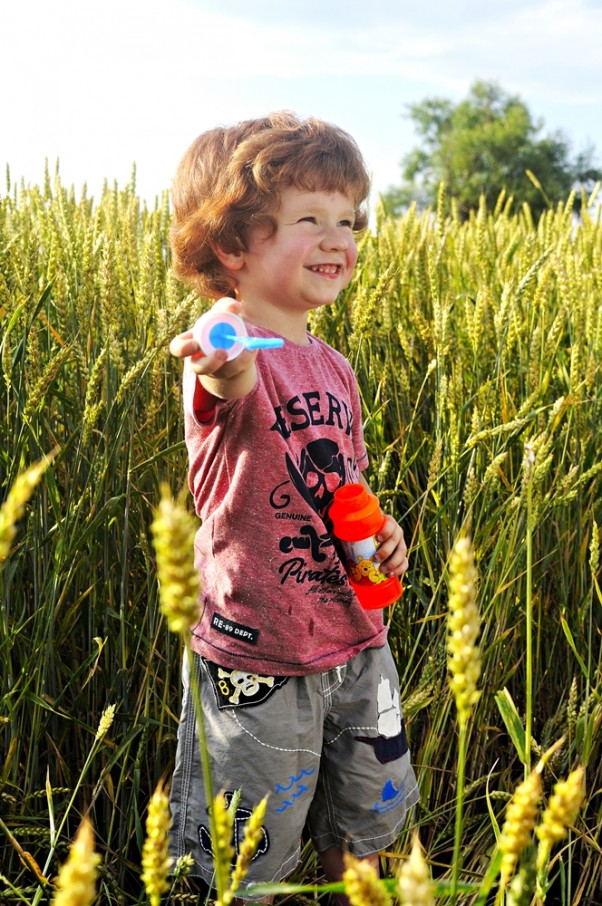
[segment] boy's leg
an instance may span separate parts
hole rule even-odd
[[[393,844],[404,823],[407,809],[418,801],[418,790],[410,759],[399,698],[399,685],[397,668],[388,646],[377,649],[367,649],[339,669],[323,676],[330,677],[331,685],[324,690],[326,711],[321,769],[315,798],[310,809],[308,825],[313,841],[324,862],[325,870],[335,879],[341,874],[343,862],[342,853],[347,851],[359,858],[368,858],[377,866],[379,851]]]
[[[229,802],[234,791],[241,790],[241,798],[235,820],[234,845],[237,850],[244,836],[244,827],[252,809],[266,794],[270,793],[258,851],[250,866],[246,881],[241,885],[240,897],[244,897],[246,883],[280,881],[296,867],[300,854],[300,840],[308,809],[316,788],[322,744],[323,710],[319,691],[320,677],[261,677],[208,664],[195,656],[195,665],[200,679],[203,716],[209,751],[214,792],[223,791]],[[178,740],[178,750],[171,791],[172,821],[170,849],[175,858],[191,852],[196,863],[193,873],[211,884],[213,872],[208,810],[202,778],[195,716],[189,685],[185,677],[184,698]]]
[[[336,882],[341,880],[345,867],[342,850],[334,845],[318,855],[326,877],[327,881],[332,882]],[[366,856],[362,861],[368,862],[378,874],[380,866],[380,858],[379,853],[373,853]],[[349,906],[349,901],[347,897],[341,894],[332,896],[333,901],[339,906]]]

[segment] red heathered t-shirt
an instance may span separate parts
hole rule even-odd
[[[331,536],[327,512],[337,486],[357,480],[367,464],[358,391],[353,371],[344,357],[316,337],[308,334],[308,346],[285,342],[284,348],[260,351],[256,361],[258,377],[255,387],[244,399],[224,402],[207,395],[189,367],[184,370],[184,395],[186,438],[190,463],[189,480],[201,524],[195,540],[195,561],[202,578],[202,618],[192,633],[193,650],[224,667],[266,675],[301,675],[324,671],[340,665],[366,647],[381,647],[387,638],[381,610],[363,611],[351,587]],[[252,326],[250,334],[275,337],[270,331]]]

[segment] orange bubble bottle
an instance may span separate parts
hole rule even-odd
[[[388,577],[379,570],[377,560],[375,556],[378,546],[375,539],[384,524],[385,518],[376,496],[359,483],[351,483],[338,488],[334,493],[334,499],[328,512],[333,524],[333,533],[342,542],[346,568],[350,583],[364,609],[376,609],[383,608],[397,601],[402,595],[402,585],[397,577]]]

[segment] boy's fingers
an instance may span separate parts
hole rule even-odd
[[[234,299],[229,297],[223,297],[214,304],[213,309],[220,311],[228,311],[235,314],[240,314],[242,307],[241,303]]]
[[[227,354],[226,350],[216,349],[209,355],[205,355],[197,340],[193,338],[191,330],[172,338],[169,347],[170,353],[175,356],[181,358],[190,358],[192,369],[198,374],[211,374],[222,367],[227,360]]]
[[[380,562],[380,568],[384,574],[402,575],[408,568],[407,548],[401,527],[393,518],[388,516],[384,528],[381,532],[382,542],[378,549],[377,557]]]
[[[192,332],[193,331],[189,330],[173,338],[170,343],[169,348],[170,353],[174,356],[182,358],[198,353],[200,349],[198,342],[193,339]]]
[[[392,564],[398,564],[407,559],[407,552],[404,546],[399,547],[394,547],[393,550],[388,550],[384,547],[379,548],[378,552],[380,561]]]
[[[227,361],[227,354],[226,350],[221,349],[217,349],[208,356],[203,355],[202,351],[196,355],[191,356],[191,366],[193,371],[198,375],[213,375],[222,369]]]
[[[379,567],[381,572],[389,576],[402,576],[407,571],[409,564],[407,557],[405,555],[399,558],[395,554],[392,557],[380,563]]]

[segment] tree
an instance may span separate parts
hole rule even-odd
[[[544,121],[534,121],[527,107],[519,97],[506,94],[495,82],[476,81],[472,86],[466,99],[456,105],[444,98],[428,98],[420,103],[409,106],[409,114],[422,141],[422,146],[411,151],[402,161],[403,184],[384,193],[383,200],[387,211],[398,212],[413,200],[421,207],[435,204],[440,184],[444,182],[450,195],[456,198],[462,217],[478,207],[480,196],[484,195],[488,205],[493,207],[503,189],[518,204],[528,202],[535,216],[559,200],[565,200],[573,187],[583,185],[587,190],[602,174],[592,163],[593,149],[589,148],[572,159],[568,140],[560,130],[548,136],[539,137]]]

